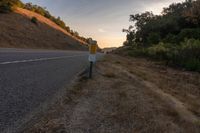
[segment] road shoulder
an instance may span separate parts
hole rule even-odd
[[[195,73],[185,72],[168,68],[143,59],[131,59],[115,55],[108,55],[96,64],[95,74],[93,79],[88,79],[82,75],[71,87],[67,88],[63,97],[56,102],[45,114],[23,130],[24,133],[48,132],[73,132],[77,133],[88,132],[101,132],[120,133],[124,132],[128,133],[135,132],[165,132],[176,133],[180,132],[185,133],[190,132],[197,133],[200,131],[199,112],[195,102],[191,102],[194,100],[198,100],[198,93],[194,94],[193,91],[198,91],[199,81],[198,83],[199,74]],[[190,78],[184,79],[183,76],[190,74]],[[188,81],[183,88],[181,83],[186,81]],[[185,97],[190,97],[186,101]],[[178,89],[182,86],[182,90]],[[177,83],[178,80],[180,84]]]

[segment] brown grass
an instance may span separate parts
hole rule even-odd
[[[115,55],[107,55],[104,60],[98,63],[96,68],[97,72],[92,80],[83,79],[68,92],[61,102],[61,107],[55,105],[54,108],[55,112],[47,115],[46,120],[42,117],[38,123],[23,131],[25,132],[34,133],[35,131],[46,132],[60,132],[58,131],[66,132],[81,133],[85,132],[100,133],[130,133],[134,132],[151,133],[199,133],[200,129],[198,111],[197,114],[190,111],[190,108],[197,109],[199,106],[187,99],[188,94],[192,94],[192,98],[198,98],[199,93],[195,94],[191,91],[197,91],[199,84],[197,80],[198,74],[194,73],[179,71],[164,67],[142,59],[129,59]],[[184,85],[177,83],[176,85],[174,82],[178,81],[182,83],[182,80],[188,80]],[[190,78],[182,78],[182,76],[190,74]],[[187,87],[189,86],[193,86],[189,89]],[[116,63],[120,60],[120,64]],[[63,109],[62,112],[59,108]]]
[[[107,72],[102,75],[109,78],[115,78],[117,76],[112,72]]]
[[[68,36],[69,36],[74,39],[80,42],[81,43],[86,45],[87,44],[83,41],[73,36],[68,32],[60,27],[56,24],[50,20],[36,13],[25,9],[19,8],[17,8],[16,13],[18,13],[25,16],[29,18],[35,17],[41,22],[48,25],[53,28],[62,32]]]
[[[9,47],[26,48],[30,48],[51,49],[59,49],[80,50],[86,50],[87,48],[86,44],[82,41],[72,36],[66,31],[61,28],[53,22],[46,18],[38,14],[24,9],[18,8],[17,8],[16,12],[7,14],[1,14],[0,17],[0,47]],[[33,18],[33,17],[37,18],[38,22],[37,21],[37,25],[31,22],[31,18]]]

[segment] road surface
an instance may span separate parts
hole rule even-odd
[[[47,100],[52,98],[56,92],[57,92],[69,83],[77,73],[84,69],[88,64],[87,57],[88,59],[88,52],[66,51],[57,51],[35,50],[11,49],[0,49],[0,132],[4,132],[2,131],[13,126],[17,121],[22,119],[32,111],[38,107]]]

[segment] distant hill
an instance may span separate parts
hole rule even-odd
[[[117,49],[117,47],[111,47],[109,48],[105,48],[101,50],[105,53],[108,53],[113,51]]]
[[[7,47],[28,48],[32,48],[53,49],[59,49],[80,50],[86,50],[87,48],[87,44],[85,41],[81,40],[74,36],[73,36],[68,32],[47,18],[34,12],[25,9],[19,8],[17,7],[14,12],[6,13],[0,13],[0,47]]]

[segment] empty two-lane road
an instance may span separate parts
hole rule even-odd
[[[8,127],[12,127],[15,122],[23,118],[33,110],[46,101],[54,96],[54,94],[69,83],[77,73],[84,69],[88,64],[87,57],[88,59],[88,52],[66,51],[55,51],[33,50],[11,49],[0,49],[0,133]]]

